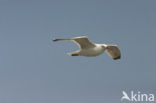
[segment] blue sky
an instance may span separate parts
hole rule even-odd
[[[152,0],[75,0],[0,0],[0,48],[1,46],[0,55],[0,102],[5,103],[72,103],[121,103],[120,99],[122,95],[122,91],[124,90],[128,92],[133,91],[139,91],[143,93],[152,93],[156,95],[156,65],[155,56],[156,51],[155,42],[156,34],[156,1]],[[83,35],[88,36],[91,41],[96,43],[117,44],[121,50],[122,54],[121,60],[115,61],[105,54],[94,58],[78,57],[71,57],[65,54],[68,52],[73,51],[79,48],[71,42],[62,42],[54,43],[50,40],[53,38],[65,38],[79,36]]]

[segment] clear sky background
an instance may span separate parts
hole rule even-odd
[[[156,95],[156,26],[156,0],[0,0],[0,103],[121,103],[120,99],[122,95],[123,90],[129,93],[132,90],[136,92],[139,91],[142,93],[152,93]],[[108,55],[104,54],[100,56],[91,58],[81,57],[72,57],[67,55],[65,53],[77,50],[78,48],[73,42],[59,42],[55,43],[50,40],[53,38],[65,38],[79,36],[84,36],[84,35],[89,37],[91,41],[96,43],[117,44],[121,50],[122,54],[121,60],[113,61]]]

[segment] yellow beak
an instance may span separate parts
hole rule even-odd
[[[111,46],[106,46],[106,49],[109,49],[110,47]]]

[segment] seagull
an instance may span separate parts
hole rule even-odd
[[[112,59],[117,60],[121,58],[121,54],[119,48],[118,49],[117,45],[113,45],[101,44],[97,44],[93,43],[90,41],[89,40],[87,36],[81,36],[79,37],[70,38],[64,39],[53,39],[54,42],[59,41],[71,41],[75,43],[79,46],[80,50],[73,52],[67,53],[71,56],[80,56],[93,57],[98,56],[104,53],[105,50],[106,52]]]

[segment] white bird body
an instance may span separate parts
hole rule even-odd
[[[104,48],[99,44],[94,44],[97,46],[86,49],[83,49],[79,51],[79,55],[81,56],[85,56],[89,57],[98,56],[104,53],[105,49],[106,48]]]
[[[68,54],[72,56],[82,56],[93,57],[103,54],[106,49],[106,53],[111,56],[114,60],[119,59],[121,58],[121,54],[119,48],[115,45],[98,44],[95,44],[89,41],[88,38],[89,37],[83,36],[79,37],[77,37],[65,39],[53,39],[53,41],[72,41],[78,45],[80,49],[81,50],[69,53]]]

